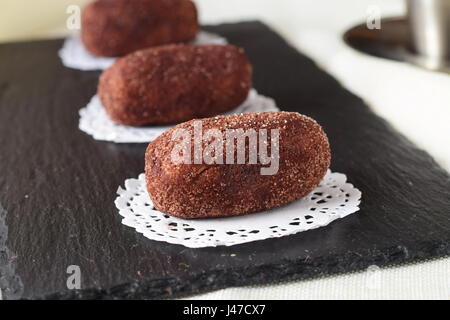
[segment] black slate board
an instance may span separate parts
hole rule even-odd
[[[98,142],[78,130],[78,109],[84,106],[95,92],[98,72],[83,72],[64,68],[56,56],[62,40],[6,44],[0,46],[0,284],[5,298],[152,298],[171,297],[239,285],[259,284],[282,280],[304,279],[320,275],[360,270],[374,264],[384,266],[448,255],[450,251],[450,177],[424,152],[419,150],[384,121],[372,113],[363,101],[349,92],[306,57],[300,54],[276,34],[258,22],[248,22],[207,28],[224,36],[231,42],[245,48],[255,68],[255,86],[261,93],[273,97],[284,110],[297,111],[313,117],[323,125],[330,138],[333,152],[332,170],[346,173],[351,181],[363,192],[361,211],[326,227],[292,236],[229,247],[194,249],[149,240],[122,224],[113,202],[117,188],[126,178],[135,177],[143,171],[145,144],[127,145]],[[66,286],[68,265],[80,265],[82,274],[82,291],[69,291]]]

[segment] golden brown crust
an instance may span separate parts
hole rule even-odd
[[[120,59],[112,66],[103,72],[100,79],[98,94],[110,118],[119,124],[135,126],[148,125],[157,125],[178,123],[196,118],[209,117],[232,110],[244,102],[252,85],[252,68],[242,49],[229,45],[224,46],[214,45],[201,46],[187,45],[167,45],[138,51]]]
[[[194,120],[179,125],[165,132],[148,146],[145,158],[145,169],[148,191],[156,208],[169,215],[187,219],[198,218],[208,218],[241,215],[273,208],[295,201],[307,195],[320,183],[330,165],[331,157],[328,139],[319,124],[312,119],[298,113],[282,112],[267,112],[214,117],[216,118],[202,119],[203,132],[212,128],[219,128],[223,133],[225,129],[280,129],[279,149],[279,171],[274,175],[261,175],[261,164],[211,164],[174,164],[171,160],[171,152],[178,141],[172,141],[172,133],[180,127],[191,131]]]
[[[93,54],[98,56],[119,57],[143,48],[172,43],[188,42],[194,39],[199,29],[197,14],[197,10],[193,2],[189,0],[98,0],[88,4],[82,11],[82,23],[81,38],[87,50]]]

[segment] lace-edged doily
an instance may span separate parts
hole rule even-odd
[[[77,69],[85,71],[96,70],[103,70],[112,65],[117,58],[99,57],[90,54],[85,48],[79,36],[80,35],[73,35],[65,40],[63,47],[59,50],[59,55],[62,61],[63,65],[69,68]],[[222,45],[227,44],[227,40],[219,35],[203,31],[200,31],[192,43],[200,45],[213,44]]]
[[[361,192],[351,184],[346,182],[346,175],[329,171],[320,185],[311,193],[302,199],[283,207],[243,216],[213,219],[187,220],[170,217],[158,211],[154,208],[146,189],[145,177],[142,173],[138,179],[126,179],[125,184],[125,189],[119,187],[115,204],[123,218],[122,223],[135,229],[149,239],[171,243],[193,248],[223,246],[228,246],[265,239],[285,236],[325,226],[337,219],[343,218],[359,210]]]
[[[98,97],[94,96],[88,105],[79,112],[80,116],[79,129],[94,137],[94,139],[104,141],[110,141],[118,143],[145,143],[153,141],[157,137],[172,126],[135,127],[120,125],[115,123],[109,118]],[[241,106],[226,114],[239,113],[262,112],[273,111],[279,111],[273,99],[260,95],[253,88],[249,93],[247,100]]]

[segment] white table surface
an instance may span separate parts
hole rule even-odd
[[[374,112],[383,117],[407,137],[434,156],[443,167],[450,171],[450,75],[426,71],[405,64],[367,56],[357,52],[346,46],[341,39],[342,32],[352,26],[367,20],[369,9],[378,8],[383,17],[404,15],[404,0],[195,0],[199,8],[202,23],[234,22],[252,19],[259,19],[271,26],[300,50],[311,57],[325,70],[336,78],[350,90],[364,99]],[[365,272],[273,285],[231,288],[191,297],[189,299],[396,299],[450,299],[450,257],[412,265],[382,269],[375,266]],[[69,33],[62,24],[67,16],[64,10],[68,4],[83,4],[88,0],[61,0],[52,2],[47,0],[35,0],[33,7],[28,0],[6,0],[0,16],[0,41],[41,37],[53,37]],[[42,8],[35,10],[39,4]]]

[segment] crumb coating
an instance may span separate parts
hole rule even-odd
[[[138,51],[120,59],[112,66],[103,72],[100,78],[98,94],[110,118],[117,123],[132,126],[175,124],[196,118],[211,117],[232,110],[244,102],[252,86],[252,67],[243,50],[231,45],[208,45],[204,46],[190,45],[168,45]]]
[[[179,125],[165,132],[148,146],[145,157],[145,171],[148,191],[156,209],[169,215],[186,219],[223,217],[241,215],[270,209],[284,205],[302,198],[316,188],[325,175],[330,165],[331,153],[327,136],[316,121],[299,113],[285,112],[266,112],[214,117],[207,119],[202,119],[203,131],[214,128],[224,131],[226,129],[280,129],[279,147],[279,171],[274,175],[260,175],[261,164],[204,164],[174,164],[171,160],[171,153],[177,141],[172,141],[172,132],[178,128],[192,130],[193,120]]]

